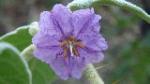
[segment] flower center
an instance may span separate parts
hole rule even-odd
[[[69,37],[64,40],[60,41],[60,45],[62,49],[63,47],[63,55],[66,60],[68,56],[68,54],[69,52],[71,56],[79,56],[80,55],[78,49],[76,48],[84,48],[84,46],[81,41],[82,40],[79,40],[72,36]]]

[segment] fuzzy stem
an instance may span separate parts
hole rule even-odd
[[[103,80],[101,78],[95,68],[92,64],[88,64],[87,67],[86,71],[85,72],[85,76],[90,84],[104,84]]]
[[[35,48],[36,47],[32,44],[30,45],[21,52],[21,55],[24,56],[24,57],[28,62],[31,58],[32,60],[32,55],[33,51]]]
[[[124,0],[76,0],[72,1],[72,2],[68,4],[68,7],[72,9],[72,10],[76,10],[77,9],[90,7],[94,4],[101,5],[112,5],[117,6],[121,8],[125,9],[141,18],[149,23],[150,23],[150,15],[147,13],[141,8],[136,5]]]

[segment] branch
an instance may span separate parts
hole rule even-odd
[[[150,15],[147,13],[141,8],[136,5],[124,0],[76,0],[72,1],[72,2],[68,4],[68,7],[72,9],[72,10],[76,10],[77,9],[90,7],[94,4],[103,5],[112,5],[117,6],[121,8],[125,9],[141,18],[149,23],[150,23]]]

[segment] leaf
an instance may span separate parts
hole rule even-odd
[[[13,31],[9,33],[4,35],[5,36],[0,37],[0,41],[8,42],[9,43],[16,47],[21,51],[29,45],[31,44],[31,38],[32,38],[30,34],[28,32],[29,26],[23,26],[21,27],[20,27]]]
[[[20,53],[16,48],[9,44],[8,43],[0,42],[0,84],[31,84],[31,74],[28,66],[25,60],[19,55]]]
[[[52,84],[53,80],[55,80],[56,77],[54,73],[46,63],[42,62],[39,60],[33,57],[30,61],[29,59],[29,65],[32,72],[33,77],[32,81],[33,79],[32,83],[35,84]]]

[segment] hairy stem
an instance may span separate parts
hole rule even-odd
[[[28,62],[31,58],[32,60],[32,55],[33,51],[35,48],[35,47],[32,43],[31,45],[24,49],[21,53],[22,57],[23,55],[24,57]]]
[[[85,72],[85,76],[90,84],[104,84],[104,83],[100,76],[96,70],[96,69],[92,64],[88,64],[87,67],[86,71]]]
[[[110,5],[117,6],[121,8],[125,9],[141,18],[149,23],[150,23],[150,15],[147,13],[141,8],[136,5],[124,0],[76,0],[72,1],[72,2],[68,4],[68,7],[72,9],[72,10],[76,10],[77,9],[90,7],[94,4],[101,5]]]

